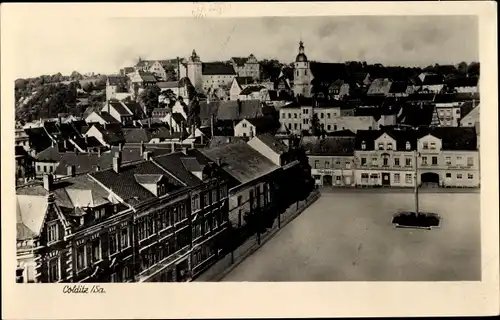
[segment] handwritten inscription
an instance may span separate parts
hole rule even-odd
[[[90,286],[84,285],[67,285],[63,287],[63,293],[68,294],[99,294],[106,293],[105,289],[99,285],[94,285]]]
[[[223,4],[217,3],[210,3],[204,4],[194,3],[196,7],[192,10],[192,15],[197,18],[201,18],[206,17],[206,16],[211,14],[220,15],[223,13],[224,7],[223,9]]]

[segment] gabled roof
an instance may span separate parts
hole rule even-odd
[[[430,73],[425,75],[424,79],[421,83],[423,84],[421,85],[437,85],[444,84],[444,80],[442,75],[434,74],[430,74]]]
[[[235,62],[234,63],[238,66],[244,66],[248,59],[247,57],[232,57],[231,60]]]
[[[255,92],[258,92],[266,88],[263,86],[248,86],[240,92],[240,95],[248,95]]]
[[[37,161],[47,161],[56,162],[60,161],[61,158],[64,153],[59,152],[59,148],[56,144],[56,146],[52,146],[46,149],[39,153],[36,157]]]
[[[315,142],[303,144],[308,155],[338,156],[350,156],[354,155],[354,147],[355,137],[327,137],[323,139],[317,138]]]
[[[241,105],[239,106],[237,101],[212,101],[208,103],[205,101],[200,101],[200,118],[203,124],[210,125],[210,119],[213,115],[218,120],[234,120],[236,121],[247,118],[254,118],[263,116],[260,100],[247,100],[245,101],[240,101]]]
[[[212,63],[203,63],[202,66],[202,74],[205,75],[235,75],[236,73],[232,65],[224,63],[221,63],[216,62]]]
[[[140,76],[142,80],[142,81],[147,82],[157,82],[157,79],[155,75],[149,72],[142,71],[138,71],[138,73]]]
[[[222,169],[226,171],[230,175],[241,183],[245,183],[251,181],[268,174],[280,168],[247,144],[239,144],[229,144],[214,148],[200,150],[203,154],[214,162],[220,159],[222,164]]]
[[[397,150],[406,151],[406,142],[410,142],[411,150],[416,150],[417,136],[415,130],[406,130],[386,128],[381,130],[359,130],[356,132],[355,145],[355,150],[362,150],[361,146],[364,141],[367,148],[364,150],[375,150],[376,146],[374,144],[375,140],[385,133],[387,134],[395,140],[397,145]]]
[[[242,88],[242,85],[249,85],[254,83],[255,82],[253,78],[251,77],[236,77],[234,78],[238,85]]]
[[[391,87],[391,80],[387,79],[378,78],[378,79],[373,80],[369,87],[367,94],[370,95],[377,94],[384,95],[388,94]]]
[[[433,128],[420,128],[418,131],[418,137],[420,138],[429,134],[430,134],[442,140],[442,150],[477,150],[477,138],[476,131],[475,127],[435,127]]]
[[[274,119],[270,117],[260,117],[256,118],[251,118],[245,119],[254,126],[255,126],[256,130],[255,134],[266,133],[270,132],[275,128],[275,124],[276,124]]]
[[[182,159],[189,157],[181,152],[175,152],[170,154],[154,157],[154,162],[156,163],[183,183],[187,186],[197,186],[201,184],[201,180],[188,170],[184,164]]]
[[[169,182],[168,187],[169,191],[181,188],[182,186],[179,182],[171,177],[162,169],[151,161],[144,161],[139,163],[127,165],[122,165],[118,174],[114,170],[109,169],[92,173],[90,175],[99,182],[118,196],[125,202],[133,206],[138,205],[152,199],[157,197],[136,181],[135,175],[145,175],[149,174],[154,175],[164,175]]]
[[[280,155],[287,152],[288,150],[288,146],[286,145],[281,141],[277,139],[272,135],[267,133],[265,134],[260,134],[254,137],[254,139],[258,139],[259,140],[269,148],[275,152],[276,153]]]
[[[234,143],[241,143],[245,144],[247,140],[242,137],[228,136],[214,136],[210,139],[209,148],[215,148],[224,145]]]
[[[405,93],[407,89],[408,85],[409,84],[405,81],[395,81],[394,83],[393,81],[390,87],[389,93]]]
[[[337,137],[354,137],[357,135],[352,131],[347,129],[345,130],[341,130],[330,132],[329,131],[326,135],[328,136]]]
[[[102,135],[103,139],[107,144],[112,145],[116,145],[120,143],[124,143],[125,141],[120,124],[114,125],[106,125],[106,127],[98,123],[97,123],[93,125]]]

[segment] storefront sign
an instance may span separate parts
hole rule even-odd
[[[334,170],[333,170],[317,169],[316,172],[318,174],[328,174],[332,175],[334,174]]]

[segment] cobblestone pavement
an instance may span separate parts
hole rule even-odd
[[[391,224],[391,215],[400,210],[413,210],[414,197],[411,193],[339,192],[323,192],[321,197],[258,250],[231,271],[222,281],[433,281],[480,280],[481,275],[480,224],[480,194],[476,192],[468,193],[423,193],[420,198],[420,210],[437,213],[442,216],[441,228],[432,230],[396,229]]]

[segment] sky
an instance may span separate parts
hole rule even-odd
[[[39,24],[19,23],[14,27],[12,44],[14,49],[16,77],[29,77],[60,72],[64,75],[69,74],[74,70],[84,73],[90,72],[111,74],[126,66],[132,66],[139,56],[145,59],[168,59],[178,57],[188,57],[195,48],[203,61],[227,60],[232,57],[247,56],[252,53],[259,59],[274,58],[286,63],[293,62],[298,52],[298,42],[302,39],[305,45],[305,52],[310,60],[326,62],[339,62],[358,60],[387,65],[424,66],[435,63],[444,64],[478,61],[478,18],[473,16],[331,16],[323,17],[199,18],[119,18],[81,19],[48,21]]]

